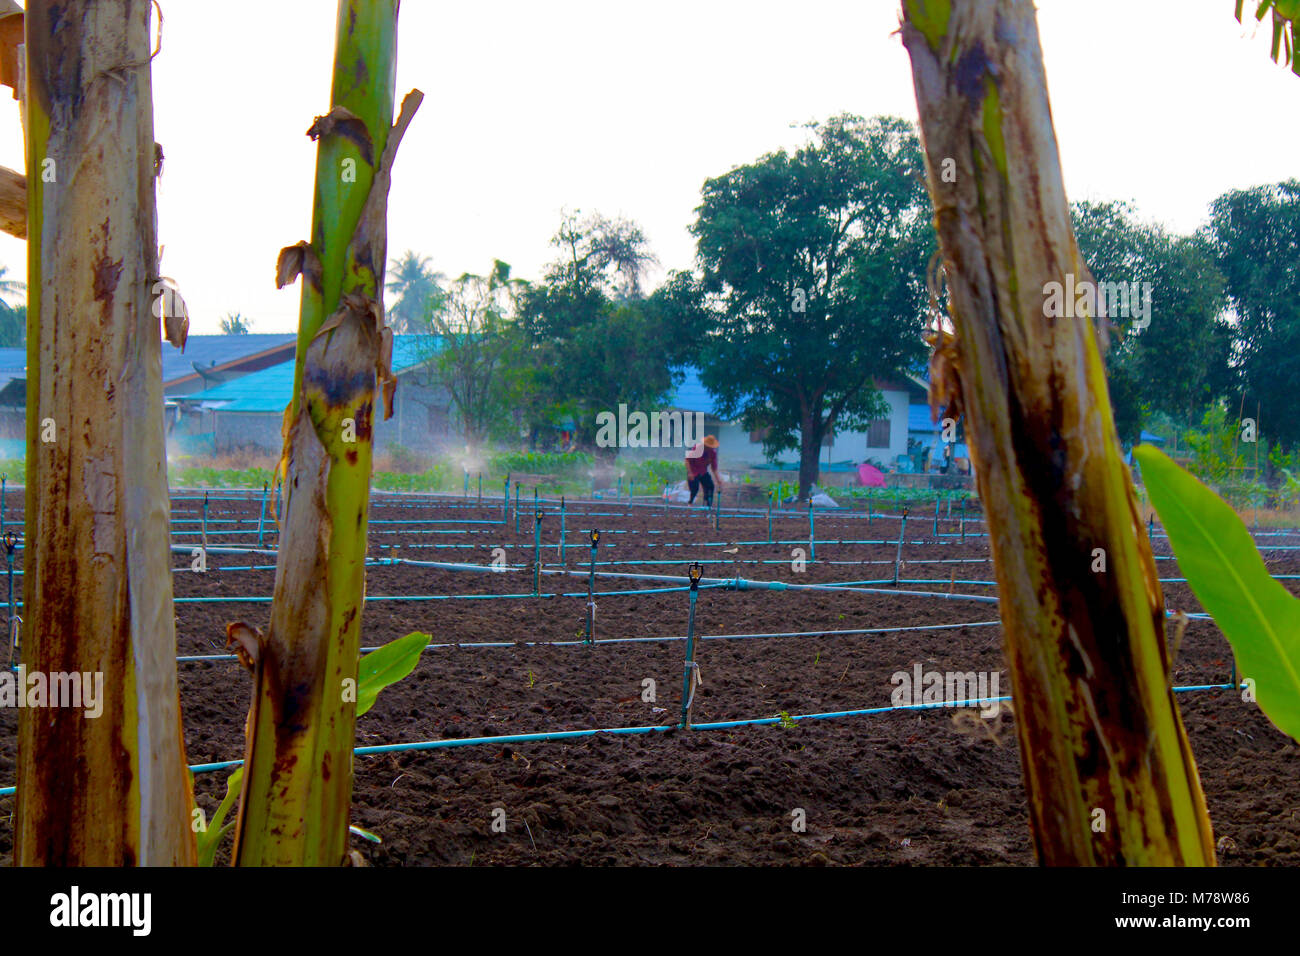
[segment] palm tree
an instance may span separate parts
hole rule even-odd
[[[8,267],[0,265],[0,307],[13,308],[12,303],[7,300],[7,296],[22,294],[25,290],[25,284],[19,281],[6,278],[8,271]]]
[[[395,333],[413,331],[425,316],[431,304],[441,297],[445,275],[431,270],[429,258],[420,256],[412,250],[408,250],[398,259],[394,259],[389,269],[389,279],[385,287],[396,297],[394,303],[387,311],[387,322]]]
[[[230,335],[237,334],[249,334],[251,331],[251,322],[243,317],[239,312],[234,312],[221,319],[220,326],[222,333]]]

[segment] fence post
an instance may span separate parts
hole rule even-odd
[[[699,582],[702,576],[703,567],[698,561],[689,566],[688,574],[690,582],[688,628],[684,671],[680,727],[688,730],[690,726],[690,711],[692,706],[695,687],[699,682],[699,669],[694,660],[694,634],[695,614]]]

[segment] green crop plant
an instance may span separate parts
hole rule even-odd
[[[362,658],[358,668],[356,691],[356,716],[360,717],[370,710],[382,690],[406,677],[414,670],[429,640],[429,634],[413,632],[379,648]],[[226,818],[237,803],[242,786],[243,770],[241,765],[228,776],[225,796],[210,820],[197,828],[198,866],[212,866],[216,852],[226,834],[235,827],[235,821],[226,822]],[[374,842],[380,842],[376,836],[356,827],[349,827],[350,831]],[[196,810],[195,819],[201,821],[201,813]]]
[[[1182,573],[1194,595],[1227,638],[1262,710],[1279,729],[1300,742],[1300,601],[1270,575],[1246,526],[1228,503],[1158,449],[1143,444],[1135,452],[1146,488],[1167,534]]]
[[[33,672],[99,672],[107,690],[103,713],[91,721],[67,707],[19,712],[14,859],[17,865],[77,866],[186,865],[195,862],[196,848],[186,811],[192,803],[181,728],[170,560],[170,512],[165,470],[161,338],[183,347],[188,326],[183,301],[161,274],[155,190],[159,156],[154,136],[149,0],[32,0],[25,13],[27,169],[53,172],[27,178],[27,434],[22,663]]]
[[[340,0],[337,10],[335,59],[329,111],[312,123],[307,134],[318,141],[311,239],[282,249],[275,268],[278,287],[303,277],[294,389],[283,423],[284,447],[279,472],[284,484],[275,585],[268,634],[233,625],[256,669],[248,727],[245,766],[233,856],[238,865],[339,865],[344,861],[351,796],[356,700],[342,691],[357,677],[365,578],[366,538],[375,417],[391,415],[395,378],[391,372],[392,334],[385,324],[382,303],[388,193],[396,151],[423,97],[417,90],[406,96],[394,126],[397,0]]]
[[[963,415],[995,567],[1030,821],[1038,860],[1045,865],[1214,865],[1214,840],[1195,763],[1173,694],[1158,577],[1114,424],[1095,306],[1064,319],[1050,312],[1048,291],[1069,276],[1092,281],[1072,231],[1032,0],[902,0],[904,44],[910,56],[947,303],[942,310],[937,270],[931,288],[931,406],[947,415]],[[1091,570],[1098,547],[1107,555],[1107,574]],[[1100,809],[1109,823],[1102,833],[1092,826]]]

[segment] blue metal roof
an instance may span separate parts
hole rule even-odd
[[[911,403],[908,410],[908,433],[937,433],[941,431],[941,423],[931,421],[931,410],[929,404]]]
[[[717,405],[712,395],[705,387],[700,378],[698,369],[691,367],[684,368],[685,376],[682,382],[666,402],[667,407],[692,412],[701,412],[713,417],[719,417]]]
[[[222,411],[241,412],[282,412],[289,402],[292,391],[295,372],[295,362],[290,360],[236,378],[207,390],[182,397],[187,401],[211,403]],[[437,339],[417,335],[396,335],[394,339],[392,368],[395,373],[400,373],[416,366],[428,358],[431,341],[436,349]]]
[[[260,353],[272,348],[296,341],[297,333],[273,334],[249,334],[189,335],[184,352],[164,342],[162,350],[162,375],[164,384],[195,374],[195,363],[203,368],[218,366]]]

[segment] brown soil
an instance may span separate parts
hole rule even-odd
[[[973,720],[970,711],[932,710],[801,721],[797,724],[459,747],[357,758],[354,823],[381,836],[382,844],[352,839],[374,865],[485,864],[1032,864],[1033,860],[1013,717]],[[511,646],[431,648],[410,678],[386,690],[358,724],[358,745],[673,723],[680,712],[684,641],[531,647],[522,642],[572,641],[584,628],[586,595],[490,600],[370,601],[365,609],[363,643],[370,647],[418,629],[445,643],[506,642]],[[996,620],[996,605],[874,593],[707,589],[698,594],[696,655],[702,679],[691,714],[696,723],[890,706],[893,674],[920,663],[928,670],[1001,671],[1000,692],[1009,693],[999,626],[930,629],[934,626]],[[588,527],[602,529],[600,561],[704,560],[706,576],[806,583],[891,578],[898,520],[817,516],[816,562],[794,572],[791,549],[806,546],[807,514],[778,516],[774,535],[788,544],[740,544],[735,556],[703,542],[766,541],[767,517],[725,517],[719,533],[702,514],[639,507],[632,516],[583,516],[581,512],[625,511],[606,502],[571,506],[566,567],[586,571]],[[1300,864],[1300,749],[1234,693],[1217,689],[1179,697],[1225,864]],[[194,763],[240,758],[251,679],[235,662],[179,664],[189,760]],[[532,562],[532,520],[526,513],[519,526],[443,524],[424,527],[374,525],[371,555],[487,564],[495,547],[505,547],[511,564]],[[959,539],[956,512],[934,539],[932,506],[915,508],[907,526],[902,577],[942,579],[942,583],[901,587],[948,592],[949,578],[989,580],[991,563],[921,564],[925,559],[988,558],[983,538]],[[369,596],[530,593],[531,571],[496,575],[407,565],[371,569]],[[687,593],[598,596],[598,639],[685,635]],[[236,569],[272,559],[212,555],[207,575],[191,573],[184,555],[176,555],[176,597],[269,596],[274,571]],[[264,627],[270,612],[266,603],[177,604],[178,652],[223,655],[225,622],[239,618]],[[1211,622],[1192,622],[1174,661],[1178,685],[1227,682],[1231,667],[1228,646]],[[385,498],[378,499],[371,519],[498,520],[499,502],[477,508]],[[675,575],[677,582],[598,579],[597,591],[681,586],[686,565],[600,568]],[[0,786],[13,784],[17,711],[0,710]],[[196,776],[197,799],[210,814],[224,792],[224,772]],[[259,504],[214,500],[211,521],[240,515],[253,527]],[[0,797],[0,860],[9,861],[13,797]],[[585,592],[586,576],[545,575],[543,592]],[[1271,552],[1267,562],[1276,573],[1300,570],[1299,552]],[[543,521],[544,558],[556,567],[557,517]],[[1168,584],[1170,607],[1198,610],[1185,585]],[[710,639],[710,635],[816,631],[822,636]],[[907,626],[919,631],[826,636],[827,630]],[[174,518],[197,517],[196,501],[177,501]],[[955,593],[991,594],[989,587],[955,584]],[[646,678],[655,681],[656,701],[642,700]],[[1160,561],[1162,577],[1177,576],[1173,561]],[[9,516],[21,510],[21,497],[10,493]],[[790,825],[801,809],[807,832]],[[1297,546],[1300,535],[1267,541]],[[836,539],[878,541],[874,544],[834,544]]]

